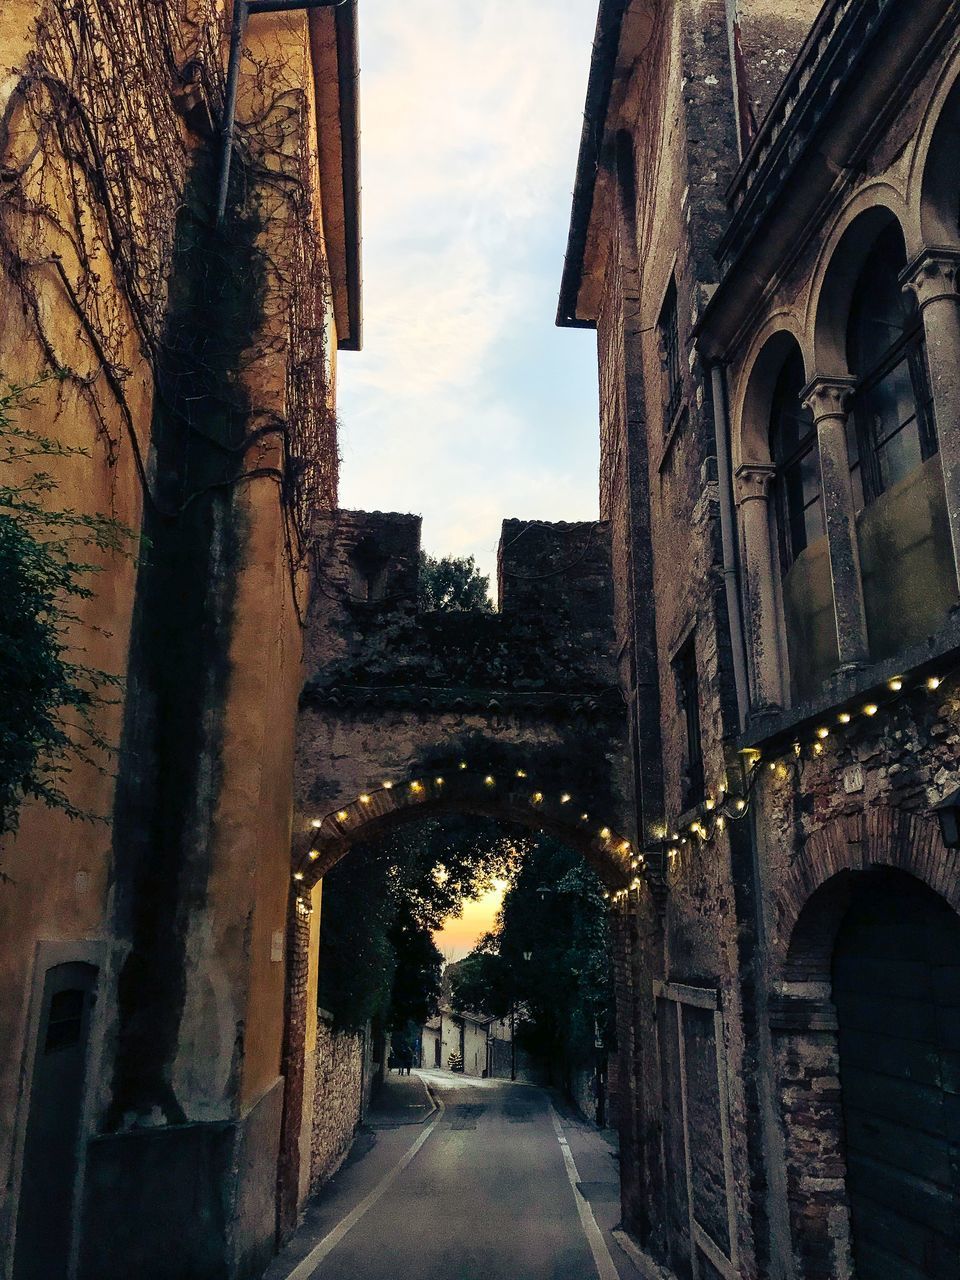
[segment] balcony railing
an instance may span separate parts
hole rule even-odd
[[[868,61],[872,43],[899,0],[828,0],[759,130],[727,193],[734,215],[717,251],[722,271],[726,271],[750,239],[801,158],[813,142],[836,97],[854,82],[860,68]]]

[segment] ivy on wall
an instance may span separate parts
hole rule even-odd
[[[20,801],[31,796],[74,817],[89,817],[70,800],[61,783],[77,759],[102,770],[107,767],[111,748],[98,731],[94,714],[116,692],[117,679],[81,661],[69,642],[70,628],[78,621],[72,605],[94,595],[91,580],[104,566],[90,558],[97,553],[129,553],[130,531],[117,520],[56,506],[57,481],[50,467],[84,451],[69,448],[21,424],[22,411],[32,405],[35,386],[10,386],[0,397],[0,689],[0,835],[16,828]]]

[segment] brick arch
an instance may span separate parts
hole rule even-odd
[[[829,980],[829,956],[836,930],[830,935],[829,926],[851,883],[852,874],[874,867],[887,867],[907,871],[946,899],[954,909],[960,911],[960,885],[949,872],[956,859],[943,845],[937,820],[929,815],[906,812],[890,806],[880,806],[853,815],[834,819],[808,838],[798,858],[782,879],[775,898],[776,934],[775,971],[783,980]],[[818,979],[808,976],[817,965]]]
[[[630,839],[610,825],[611,820],[585,796],[561,788],[543,792],[525,770],[493,772],[462,769],[456,764],[443,772],[429,772],[366,790],[322,818],[312,820],[304,842],[305,847],[294,855],[294,874],[305,893],[357,843],[373,839],[396,826],[450,813],[467,813],[489,817],[507,824],[551,834],[582,854],[610,889],[625,889],[637,874],[639,859]]]

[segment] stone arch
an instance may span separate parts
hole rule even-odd
[[[860,814],[836,818],[808,838],[799,857],[782,879],[775,898],[776,942],[773,974],[784,982],[806,980],[802,975],[813,971],[814,939],[818,935],[822,946],[833,947],[826,922],[818,923],[810,904],[819,890],[830,882],[833,894],[841,891],[845,876],[874,867],[891,867],[907,871],[946,899],[954,909],[960,911],[960,886],[952,873],[954,857],[944,848],[937,821],[929,815],[905,812],[891,807],[878,806]],[[822,949],[819,976],[811,980],[823,980]]]
[[[763,329],[754,344],[747,361],[735,412],[738,463],[769,463],[771,459],[769,440],[770,415],[776,381],[789,355],[796,350],[800,351],[809,376],[809,361],[803,349],[802,335],[792,316],[781,314],[771,320]]]
[[[911,171],[911,204],[919,224],[921,244],[915,246],[917,253],[924,247],[956,247],[959,239],[958,224],[960,220],[960,55],[956,55],[946,67],[930,104],[917,143]]]
[[[492,818],[506,824],[549,833],[584,855],[611,892],[626,890],[642,868],[642,859],[629,838],[611,824],[614,819],[604,816],[604,806],[591,805],[591,797],[563,789],[540,790],[537,778],[521,766],[497,770],[471,769],[467,762],[450,761],[450,768],[418,770],[416,776],[388,780],[343,802],[339,808],[309,822],[302,849],[294,853],[294,881],[306,892],[358,842],[373,839],[394,827],[447,813],[468,813]]]
[[[904,259],[908,257],[907,214],[900,194],[886,183],[864,189],[843,211],[824,247],[814,277],[814,285],[810,297],[810,325],[813,335],[816,377],[847,377],[850,373],[847,355],[847,330],[854,293],[865,261],[879,236],[892,226],[897,226],[904,241]]]
[[[900,877],[905,884],[917,884],[958,911],[960,892],[948,865],[952,858],[941,842],[938,823],[931,817],[880,806],[860,814],[838,817],[808,838],[799,857],[779,885],[773,902],[775,923],[771,963],[770,1025],[787,1182],[788,1202],[798,1276],[803,1280],[828,1280],[853,1272],[844,1121],[840,1079],[840,1026],[833,998],[832,969],[835,948],[845,917],[860,895],[879,876]]]

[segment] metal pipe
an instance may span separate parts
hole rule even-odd
[[[740,730],[745,730],[749,707],[749,694],[744,633],[740,594],[735,520],[733,498],[730,429],[725,372],[722,365],[714,363],[711,369],[714,421],[716,441],[723,563],[723,572],[731,637],[731,644]]]
[[[231,38],[225,96],[220,168],[216,212],[216,222],[219,227],[225,219],[235,126],[237,93],[244,34],[248,13],[249,0],[234,0],[231,29]]]

